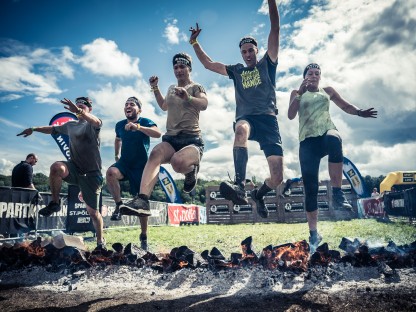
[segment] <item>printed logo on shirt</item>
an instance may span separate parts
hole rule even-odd
[[[262,83],[261,79],[260,74],[257,68],[253,69],[255,70],[243,71],[241,74],[242,81],[242,85],[244,89],[255,87],[256,87]]]

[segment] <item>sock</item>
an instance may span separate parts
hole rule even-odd
[[[139,239],[142,240],[147,240],[147,234],[145,234],[141,233]]]
[[[268,187],[265,181],[258,190],[256,196],[257,199],[261,199],[263,197],[269,192],[272,190],[269,186]]]
[[[333,194],[338,193],[342,192],[341,191],[341,188],[339,187],[332,187]]]
[[[312,237],[316,237],[318,235],[318,231],[316,230],[310,230],[310,236]]]
[[[144,194],[141,194],[141,193],[137,196],[140,198],[148,201],[149,200],[149,196],[148,196]]]
[[[233,150],[233,154],[235,170],[235,183],[243,187],[244,187],[244,183],[246,178],[246,170],[248,159],[248,149],[245,147],[234,147]]]
[[[119,206],[124,203],[121,201],[120,201],[116,203],[116,206]]]

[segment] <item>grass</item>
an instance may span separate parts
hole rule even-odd
[[[253,237],[254,252],[258,252],[268,245],[276,245],[308,239],[309,235],[306,223],[288,224],[263,223],[257,224],[214,225],[184,226],[179,227],[167,226],[151,226],[148,230],[148,241],[151,251],[155,253],[164,252],[169,252],[172,248],[184,245],[199,253],[207,249],[211,250],[215,246],[227,257],[233,252],[241,252],[240,242],[249,236]],[[386,244],[390,241],[394,241],[398,246],[416,241],[416,227],[402,222],[386,223],[378,222],[374,219],[355,219],[350,221],[321,221],[318,225],[319,231],[323,238],[323,242],[327,242],[330,248],[338,250],[342,237],[361,238],[373,243]],[[130,242],[139,246],[139,235],[140,231],[137,227],[125,229],[106,229],[105,234],[107,245],[110,249],[112,243],[119,242],[125,245]],[[86,243],[90,250],[95,248],[95,241],[87,239]],[[84,237],[88,234],[84,233]]]

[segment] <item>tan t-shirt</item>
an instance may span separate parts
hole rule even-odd
[[[300,142],[309,137],[317,137],[323,135],[329,130],[336,128],[330,117],[329,111],[330,97],[323,88],[319,88],[318,92],[306,92],[302,95],[298,112],[299,116],[299,140]]]
[[[174,91],[175,85],[171,85],[168,90],[165,100],[167,104],[167,112],[168,112],[166,128],[167,130],[166,134],[169,135],[188,134],[193,135],[199,135],[201,131],[199,127],[199,116],[200,110],[194,105],[186,100],[183,100],[179,97],[175,95]],[[203,87],[199,84],[192,82],[184,87],[190,95],[193,96],[199,92],[206,93]]]

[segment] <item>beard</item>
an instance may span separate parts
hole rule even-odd
[[[132,113],[128,116],[126,116],[127,120],[130,121],[136,121],[138,117],[138,114],[135,112]]]

